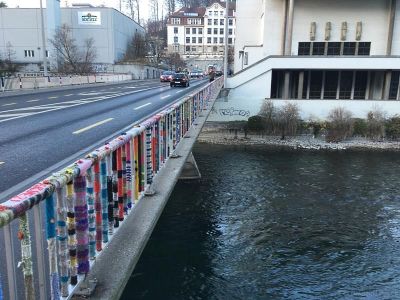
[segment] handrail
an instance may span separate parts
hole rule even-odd
[[[32,263],[32,247],[28,214],[31,209],[44,202],[46,206],[46,227],[48,250],[51,299],[69,298],[73,290],[90,270],[91,263],[111,239],[112,235],[118,228],[124,219],[145,194],[151,185],[154,177],[173,153],[178,144],[203,110],[207,109],[209,102],[215,99],[223,83],[223,78],[219,78],[189,96],[184,98],[132,128],[88,155],[23,192],[0,204],[0,228],[9,229],[14,220],[19,220],[18,238],[21,242],[22,269],[24,277],[25,299],[35,299],[35,293]],[[14,286],[10,280],[15,280],[15,270],[10,270],[10,265],[7,269],[9,287]],[[16,292],[9,290],[9,298],[17,297]],[[0,300],[5,294],[0,281]],[[43,222],[35,216],[33,222]],[[36,244],[44,242],[36,240]],[[4,245],[6,248],[13,245]],[[0,275],[0,280],[5,277]]]

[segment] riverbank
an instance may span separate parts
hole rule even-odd
[[[400,150],[400,141],[373,141],[363,138],[354,138],[338,143],[329,143],[324,140],[324,137],[314,137],[310,135],[305,135],[293,137],[287,137],[283,140],[278,136],[264,136],[256,134],[249,134],[245,137],[242,132],[236,133],[234,131],[224,130],[205,130],[199,135],[197,142],[204,143],[226,145],[265,145],[275,147],[282,147],[294,149],[311,150]]]

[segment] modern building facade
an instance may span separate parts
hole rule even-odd
[[[78,47],[82,46],[85,38],[94,38],[97,55],[95,62],[97,68],[104,71],[108,69],[117,62],[122,59],[127,47],[128,43],[135,33],[139,33],[144,34],[144,28],[128,17],[113,8],[85,6],[87,7],[75,7],[61,8],[60,21],[61,24],[67,24],[72,30],[72,36],[76,41]],[[42,31],[40,9],[34,8],[0,8],[0,52],[5,52],[11,46],[13,53],[13,60],[18,63],[26,66],[27,70],[36,71],[42,66],[44,52],[42,50]],[[50,61],[56,57],[48,40],[53,37],[47,35],[46,39],[47,47],[47,55]],[[45,19],[44,23],[47,31],[48,23],[46,12],[44,15]],[[49,21],[51,21],[53,14],[49,14]]]
[[[263,99],[273,99],[277,101],[302,100],[297,102],[307,114],[325,115],[331,107],[343,105],[351,108],[357,115],[362,116],[374,105],[384,105],[389,112],[400,111],[399,105],[393,101],[400,100],[399,76],[400,72],[400,0],[395,0],[262,0],[238,0],[236,17],[237,25],[235,49],[235,75],[227,81],[231,90],[230,99],[254,99],[250,114],[256,114]]]
[[[168,53],[179,53],[183,59],[189,61],[194,59],[211,60],[216,59],[221,61],[224,54],[224,46],[227,41],[229,46],[234,46],[236,25],[235,18],[235,4],[230,2],[229,7],[228,29],[227,40],[225,40],[225,12],[226,2],[217,1],[208,7],[192,8],[182,8],[170,16],[167,23],[168,45]]]

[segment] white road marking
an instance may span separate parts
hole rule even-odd
[[[10,103],[6,104],[1,105],[3,106],[10,106],[18,104],[16,103]]]
[[[73,96],[75,94],[66,94],[68,95],[63,95],[66,97]]]
[[[4,164],[6,162],[1,162],[0,160],[0,165]]]
[[[183,90],[182,90],[175,92],[176,94],[179,93],[183,92]]]
[[[35,99],[26,101],[27,102],[37,102],[40,100],[38,99]]]
[[[172,95],[168,95],[161,97],[161,99],[164,99],[170,97]]]
[[[134,108],[134,110],[138,110],[149,105],[151,105],[151,103],[147,103],[138,107]]]
[[[55,99],[59,97],[57,96],[50,96],[52,97],[48,97],[48,99]]]
[[[75,134],[79,134],[86,131],[103,124],[111,121],[112,120],[114,119],[112,118],[108,118],[108,119],[101,121],[86,127],[81,129],[74,132],[72,133]]]

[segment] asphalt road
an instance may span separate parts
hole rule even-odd
[[[53,89],[21,94],[17,93],[11,93],[0,97],[0,203],[6,200],[10,196],[22,191],[45,177],[78,159],[124,130],[130,125],[152,114],[156,111],[177,100],[194,89],[207,83],[203,80],[192,80],[189,88],[171,88],[168,83],[161,83],[157,80],[142,80],[116,84],[81,86],[74,89]]]

